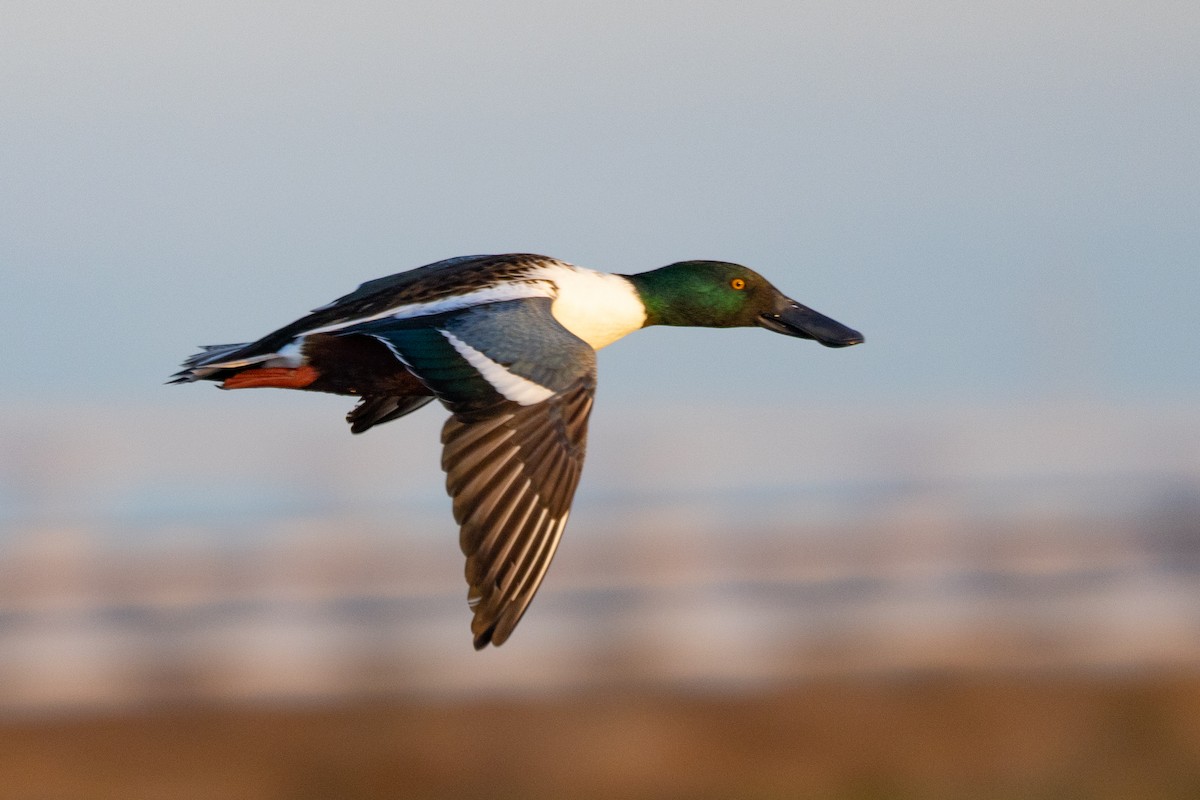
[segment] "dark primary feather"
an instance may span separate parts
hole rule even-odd
[[[443,430],[443,463],[456,521],[461,525],[460,545],[467,560],[465,573],[469,588],[469,601],[475,613],[472,625],[476,648],[502,644],[510,635],[536,593],[560,539],[581,473],[586,445],[587,422],[593,402],[596,375],[590,373],[579,378],[571,387],[536,405],[524,406],[510,403],[483,417],[451,416]]]

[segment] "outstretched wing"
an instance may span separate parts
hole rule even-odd
[[[477,650],[490,643],[501,644],[510,636],[540,586],[567,522],[584,459],[587,422],[594,395],[594,378],[586,375],[566,390],[532,406],[511,405],[482,419],[467,421],[458,416],[450,417],[443,430],[443,463],[456,521],[461,525],[460,544],[467,558],[465,575],[470,587],[468,601],[475,613],[472,625]]]
[[[464,553],[476,648],[502,644],[515,628],[541,583],[565,527],[584,460],[587,424],[595,389],[595,354],[591,347],[561,326],[552,316],[548,297],[495,303],[424,320],[375,322],[353,329],[383,340],[453,413],[443,429],[443,466]]]

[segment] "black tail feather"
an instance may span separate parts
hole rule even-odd
[[[167,384],[176,384],[192,382],[210,377],[221,370],[208,367],[224,361],[237,359],[240,351],[248,347],[249,343],[234,343],[218,345],[201,345],[201,351],[190,356],[182,363],[182,369],[171,376]]]
[[[351,426],[351,432],[356,434],[364,432],[372,427],[404,416],[422,407],[432,401],[433,396],[365,396],[347,415],[347,420]]]

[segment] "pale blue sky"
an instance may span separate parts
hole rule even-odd
[[[1012,402],[1062,396],[1121,401],[1197,398],[1200,389],[1200,7],[1195,2],[593,3],[198,3],[3,3],[0,14],[0,401],[104,399],[154,405],[202,389],[159,385],[196,344],[254,338],[368,279],[452,255],[533,250],[604,270],[637,271],[684,258],[717,257],[751,265],[798,299],[866,333],[866,346],[838,352],[763,332],[657,331],[617,344],[600,360],[605,403],[671,402],[682,393],[753,402],[863,403]]]

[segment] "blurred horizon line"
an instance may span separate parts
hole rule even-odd
[[[944,514],[980,518],[1027,513],[1138,513],[1170,499],[1200,491],[1200,404],[1136,404],[948,405],[938,408],[853,411],[840,404],[800,407],[692,403],[655,411],[597,407],[592,420],[588,459],[571,529],[586,525],[589,509],[611,506],[629,523],[641,512],[660,516],[668,507],[689,507],[727,521],[850,520],[855,522],[917,502],[940,506]],[[281,394],[224,405],[194,400],[169,405],[85,403],[45,406],[0,405],[0,529],[41,520],[106,520],[131,524],[214,522],[225,516],[393,515],[449,528],[438,522],[446,513],[437,439],[444,414],[426,410],[360,438],[349,434],[342,420],[346,398],[287,397]],[[752,413],[755,425],[728,424]]]

